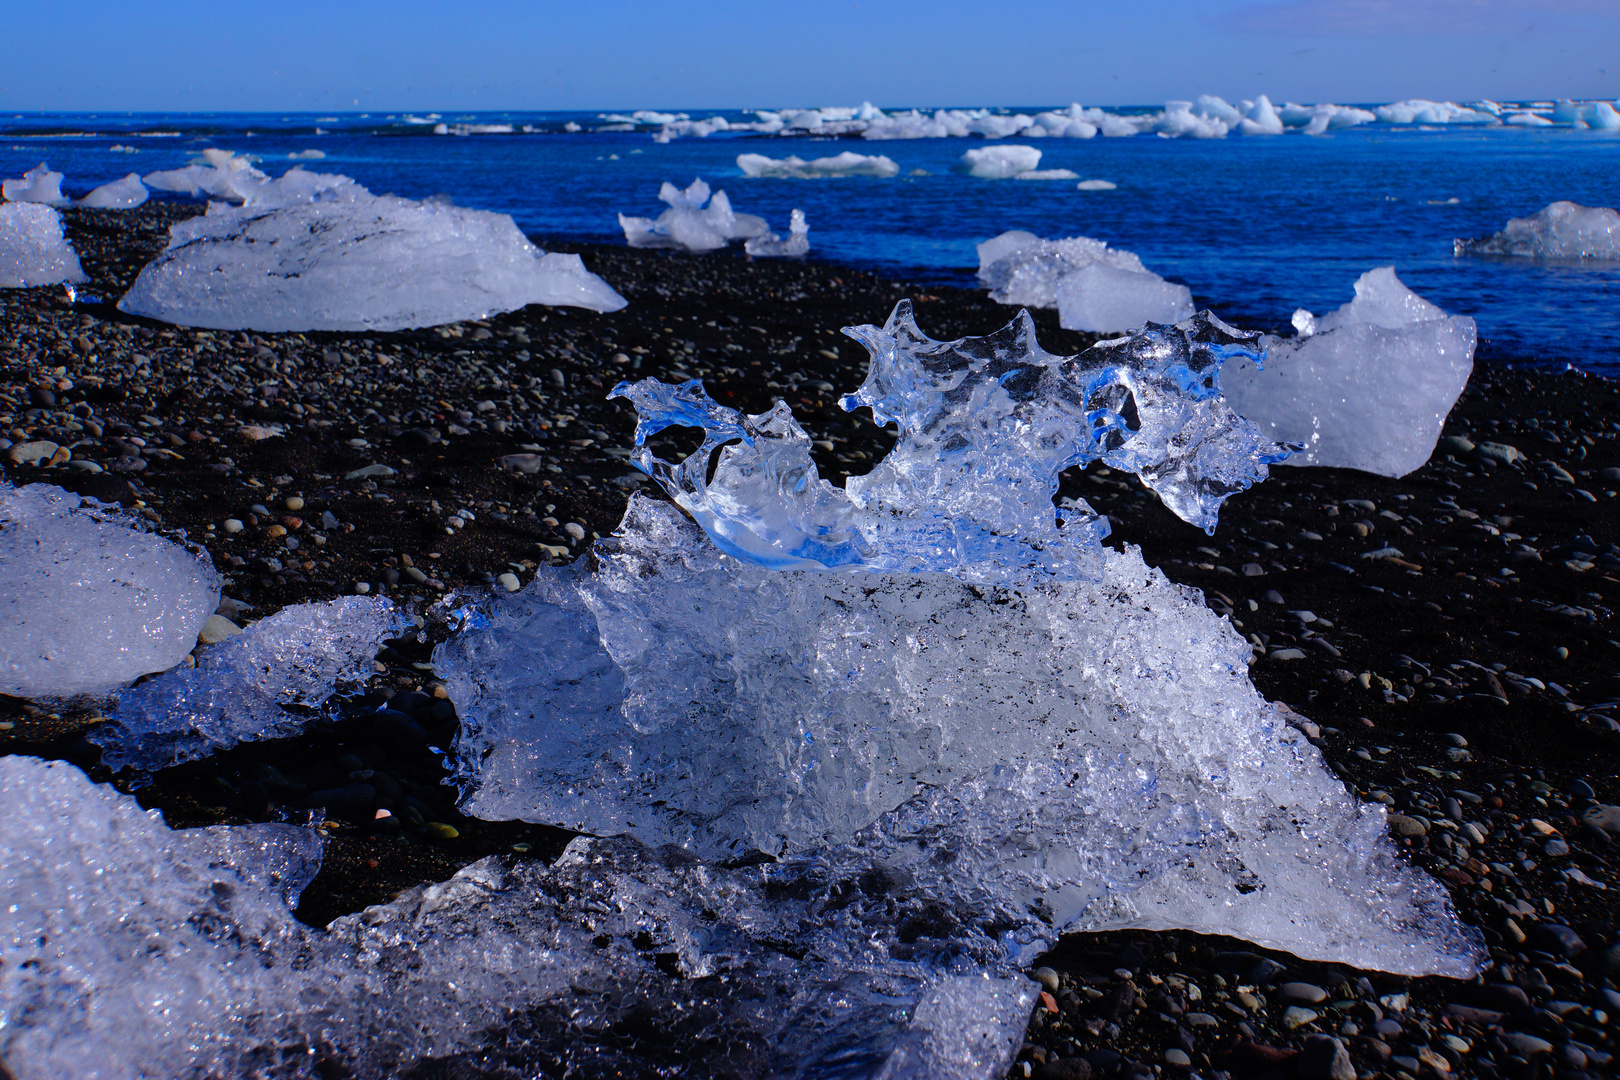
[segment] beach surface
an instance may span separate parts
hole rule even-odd
[[[1576,372],[1480,366],[1451,416],[1439,449],[1423,469],[1395,480],[1345,470],[1274,468],[1271,480],[1228,500],[1213,538],[1179,521],[1136,481],[1097,465],[1065,476],[1061,495],[1082,496],[1113,523],[1110,545],[1134,544],[1172,579],[1195,587],[1255,645],[1252,679],[1265,696],[1284,703],[1353,792],[1390,807],[1393,833],[1414,864],[1444,880],[1463,919],[1483,930],[1494,962],[1478,980],[1408,979],[1306,961],[1239,942],[1176,932],[1073,935],[1036,967],[1045,991],[1011,1075],[1437,1076],[1611,1075],[1620,968],[1615,926],[1620,886],[1620,626],[1620,383]],[[634,411],[605,395],[622,378],[701,379],[717,401],[754,413],[785,399],[814,439],[821,474],[836,484],[884,456],[892,437],[835,402],[865,377],[866,349],[837,333],[845,325],[883,322],[898,299],[912,298],[920,327],[937,339],[994,332],[1016,313],[973,291],[913,286],[834,266],[585,247],[574,250],[631,303],[615,314],[538,307],[454,326],[390,334],[247,334],[185,330],[123,315],[113,305],[192,205],[157,201],[134,211],[67,210],[66,226],[90,279],[73,302],[60,287],[0,291],[0,469],[11,484],[46,483],[138,508],[154,527],[204,545],[226,580],[223,614],[244,625],[293,603],[365,592],[425,608],[449,595],[526,585],[538,567],[571,561],[613,530],[630,491],[662,494],[628,464]],[[248,745],[160,773],[137,793],[177,828],[308,817],[307,796],[360,767],[388,774],[399,794],[318,814],[331,841],[321,874],[304,894],[299,916],[316,926],[487,856],[553,859],[571,835],[558,829],[464,818],[436,753],[385,746],[358,722],[334,715],[300,738]],[[0,698],[0,752],[68,759],[124,789],[85,737],[98,715]],[[457,720],[429,664],[431,645],[408,637],[383,650],[360,703],[397,702],[445,746]],[[522,1072],[498,1032],[487,1051],[419,1066],[414,1076],[504,1077]],[[1096,339],[1057,328],[1054,312],[1033,313],[1049,352],[1076,353]],[[666,459],[697,443],[676,433],[660,446]],[[388,831],[374,820],[380,805],[395,809]]]

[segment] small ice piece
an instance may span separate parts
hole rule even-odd
[[[255,158],[220,148],[207,148],[182,169],[157,171],[144,176],[144,182],[149,189],[199,196],[204,195],[236,202],[244,201],[237,185],[245,181],[264,181],[268,176],[253,166]]]
[[[1089,179],[1081,181],[1077,186],[1077,189],[1083,191],[1099,191],[1114,190],[1119,186],[1113,182],[1101,179]]]
[[[1304,447],[1286,464],[1352,468],[1397,478],[1422,466],[1432,454],[1445,419],[1470,376],[1477,333],[1472,318],[1450,315],[1406,289],[1389,266],[1366,272],[1355,284],[1355,300],[1320,319],[1301,309],[1293,317],[1300,336],[1288,339],[1266,337],[1264,368],[1243,357],[1224,367],[1220,384],[1233,408],[1272,438]]]
[[[1549,260],[1596,261],[1620,261],[1620,213],[1611,208],[1583,206],[1569,201],[1557,201],[1532,215],[1510,220],[1503,230],[1489,237],[1455,241],[1454,250],[1457,255],[1493,256]]]
[[[881,155],[866,155],[846,151],[834,156],[824,157],[806,161],[795,156],[777,159],[754,153],[744,153],[737,157],[737,165],[745,176],[771,178],[815,178],[859,176],[885,178],[897,176],[900,170],[898,164],[888,157]]]
[[[197,652],[196,667],[179,667],[120,694],[112,722],[95,729],[91,739],[103,748],[103,761],[114,769],[130,766],[150,772],[247,741],[298,734],[324,702],[340,690],[361,684],[372,674],[374,660],[385,639],[402,633],[408,622],[386,599],[354,596],[331,601],[292,605],[249,626],[244,632]]]
[[[1056,169],[1040,170],[1036,169],[1015,174],[1012,179],[1023,181],[1041,181],[1074,180],[1080,179],[1078,174],[1069,169]]]
[[[1018,145],[997,145],[966,150],[960,159],[971,176],[987,179],[1006,179],[1037,169],[1043,152],[1033,147]]]
[[[1142,326],[1149,322],[1178,323],[1194,314],[1190,289],[1171,283],[1148,271],[1135,254],[1107,247],[1102,241],[1084,237],[1048,241],[1016,229],[979,244],[979,279],[991,289],[990,296],[999,303],[1058,308],[1063,327],[1109,334]]]
[[[0,483],[0,625],[0,693],[30,698],[55,699],[108,692],[142,675],[171,668],[195,647],[199,630],[218,605],[219,581],[206,556],[134,526],[134,517],[43,483],[17,488]]]
[[[149,194],[138,173],[130,173],[121,179],[99,186],[78,202],[80,206],[97,209],[131,209],[147,201]]]
[[[170,246],[143,270],[118,307],[123,311],[185,326],[266,331],[390,331],[479,318],[536,303],[614,312],[627,302],[598,276],[587,271],[577,255],[543,252],[524,237],[508,215],[372,194],[349,178],[293,169],[275,181],[239,170],[231,176],[232,189],[245,206],[211,203],[207,214],[171,226]]]
[[[54,208],[36,203],[0,203],[0,287],[28,287],[67,283],[81,283],[88,280],[73,249],[65,237],[60,214]]]
[[[801,257],[808,253],[810,246],[808,239],[808,225],[803,211],[796,208],[791,211],[789,237],[783,241],[773,232],[764,237],[749,238],[745,243],[745,251],[752,257]]]
[[[56,206],[67,205],[70,201],[62,194],[60,187],[63,177],[63,173],[51,171],[48,164],[42,162],[19,179],[6,179],[0,182],[0,193],[6,201],[18,203],[36,203]]]
[[[325,152],[318,149],[307,149],[302,151],[291,152],[286,156],[292,160],[318,160],[326,158]]]
[[[699,253],[725,248],[732,239],[749,239],[766,235],[768,228],[763,219],[754,215],[735,213],[724,190],[711,193],[710,185],[698,177],[684,191],[667,182],[662,184],[658,198],[669,206],[656,220],[619,214],[618,219],[629,246],[640,248],[667,248]]]

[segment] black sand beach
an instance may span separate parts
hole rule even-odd
[[[1429,464],[1399,481],[1342,470],[1286,469],[1227,503],[1214,538],[1178,521],[1134,480],[1095,466],[1064,481],[1113,522],[1112,544],[1134,544],[1172,579],[1198,588],[1255,643],[1254,684],[1301,714],[1298,722],[1357,796],[1390,805],[1397,840],[1415,864],[1444,880],[1463,919],[1484,931],[1494,963],[1475,981],[1393,978],[1180,932],[1067,937],[1035,973],[1047,988],[1011,1076],[1568,1077],[1613,1075],[1611,1016],[1620,1015],[1620,808],[1620,626],[1620,383],[1588,375],[1479,365]],[[755,413],[784,398],[817,442],[820,471],[836,484],[882,456],[889,440],[865,415],[843,414],[835,399],[865,376],[866,352],[837,329],[884,320],[897,299],[912,297],[921,327],[937,339],[993,332],[1014,314],[973,291],[915,287],[828,265],[570,246],[631,303],[612,315],[538,307],[457,326],[392,334],[244,334],[183,330],[124,316],[112,306],[191,204],[153,203],[133,212],[67,210],[67,230],[92,280],[73,304],[59,287],[0,291],[0,468],[12,484],[46,482],[139,508],[155,527],[203,544],[226,579],[227,615],[246,623],[293,603],[369,590],[424,608],[449,593],[521,586],[540,565],[569,561],[614,527],[630,490],[659,493],[626,463],[634,412],[605,393],[623,377],[701,378],[717,400]],[[335,714],[302,738],[248,746],[162,773],[138,794],[177,827],[284,819],[361,768],[380,775],[373,800],[325,808],[328,856],[299,913],[315,926],[492,854],[549,860],[569,838],[562,830],[462,818],[436,754]],[[392,700],[443,745],[457,720],[428,663],[431,645],[404,639],[384,651],[357,705]],[[84,736],[96,714],[0,698],[0,751],[68,759],[115,783]],[[492,1033],[488,1051],[418,1066],[417,1077],[563,1076],[530,1030],[528,1059],[513,1032]],[[1045,349],[1072,354],[1095,339],[1057,328],[1055,312],[1035,312]],[[618,1075],[620,1046],[567,1059],[577,1076]],[[672,1047],[664,1076],[721,1075],[716,1056],[694,1059]],[[394,811],[392,832],[377,830],[378,806]]]

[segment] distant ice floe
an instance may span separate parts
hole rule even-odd
[[[1510,220],[1503,230],[1489,237],[1455,240],[1454,251],[1457,256],[1469,255],[1581,261],[1620,261],[1620,213],[1611,208],[1587,207],[1568,201],[1557,201],[1532,215]]]
[[[1077,185],[1077,189],[1083,191],[1105,191],[1117,189],[1118,185],[1110,181],[1099,179],[1088,179],[1082,181]]]
[[[755,257],[803,257],[810,249],[807,220],[802,210],[796,208],[791,211],[789,236],[784,240],[773,232],[761,237],[754,237],[745,241],[745,253]]]
[[[738,156],[737,165],[746,176],[758,178],[818,178],[855,176],[885,178],[897,176],[900,170],[898,164],[884,155],[863,155],[848,150],[836,155],[806,161],[796,156],[777,159],[754,153],[745,153]]]
[[[6,201],[16,203],[32,203],[56,206],[68,205],[69,200],[62,194],[60,186],[65,174],[50,170],[48,164],[42,162],[19,179],[6,179],[0,182],[0,193]]]
[[[210,176],[193,178],[234,195],[243,205],[210,204],[207,214],[173,225],[169,247],[146,267],[118,306],[124,311],[180,325],[266,331],[384,331],[445,324],[538,304],[580,307],[603,312],[622,309],[627,302],[572,254],[545,253],[530,242],[507,215],[371,193],[348,177],[292,169],[277,180],[227,161]]]
[[[697,253],[719,250],[735,239],[776,242],[763,218],[734,211],[724,190],[714,192],[700,177],[682,191],[669,182],[662,184],[658,198],[669,206],[655,219],[618,214],[619,223],[630,247],[674,249]],[[802,213],[796,221],[803,223]]]
[[[76,253],[65,237],[61,216],[53,207],[36,203],[0,203],[0,287],[25,287],[84,282],[88,280]]]
[[[1355,299],[1320,319],[1303,309],[1295,313],[1296,338],[1264,337],[1265,366],[1237,357],[1222,370],[1221,387],[1234,409],[1276,440],[1303,446],[1286,464],[1351,468],[1397,478],[1420,468],[1431,457],[1446,418],[1471,375],[1477,332],[1473,318],[1450,315],[1407,289],[1390,266],[1365,272],[1355,284]]]
[[[149,192],[138,173],[131,173],[122,178],[97,187],[79,201],[79,205],[94,209],[130,209],[145,203],[149,197]]]
[[[1192,294],[1186,286],[1170,283],[1147,269],[1135,254],[1108,247],[1104,242],[1086,237],[1046,240],[1024,231],[1014,229],[978,245],[980,281],[991,290],[990,297],[999,303],[1058,309],[1062,327],[1106,334],[1131,329],[1151,323],[1178,323],[1193,314]]]
[[[17,488],[0,483],[0,621],[7,629],[0,637],[0,693],[30,698],[54,699],[109,692],[145,674],[163,671],[177,664],[195,647],[199,630],[218,605],[220,580],[207,557],[135,526],[135,517],[42,483]]]

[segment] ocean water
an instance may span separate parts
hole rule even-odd
[[[982,181],[958,170],[963,150],[989,144],[981,138],[890,140],[728,132],[658,141],[655,126],[616,132],[596,113],[490,113],[432,117],[445,123],[511,125],[513,133],[454,135],[399,116],[286,114],[32,114],[0,116],[0,175],[16,176],[44,160],[67,175],[63,190],[76,196],[119,175],[179,167],[205,146],[254,154],[272,175],[294,165],[352,176],[374,191],[416,197],[447,195],[458,204],[510,213],[524,230],[565,251],[569,242],[623,242],[616,213],[656,216],[659,183],[703,178],[728,192],[737,210],[764,215],[782,234],[795,206],[808,214],[814,258],[931,284],[975,285],[976,243],[1012,227],[1050,236],[1088,235],[1139,254],[1150,269],[1190,287],[1198,304],[1247,329],[1282,330],[1297,306],[1322,314],[1349,300],[1355,277],[1374,266],[1393,265],[1409,287],[1449,311],[1478,320],[1482,358],[1620,374],[1620,267],[1456,258],[1453,239],[1487,235],[1560,198],[1597,206],[1620,206],[1620,133],[1557,127],[1370,124],[1320,135],[1178,139],[1160,137],[1004,139],[1043,150],[1042,165],[1117,184],[1112,191],[1080,191],[1074,181]],[[749,179],[736,166],[739,153],[815,158],[846,151],[890,156],[901,168],[897,178]],[[294,162],[288,155],[318,149],[325,158]]]

